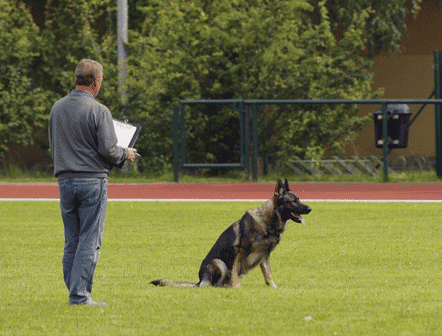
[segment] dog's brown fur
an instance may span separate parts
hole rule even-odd
[[[153,285],[168,286],[190,286],[207,287],[211,286],[222,287],[240,287],[240,278],[259,264],[267,286],[275,287],[269,262],[270,254],[277,246],[289,220],[305,224],[304,220],[301,215],[310,213],[311,207],[301,203],[296,195],[290,191],[287,179],[284,184],[278,179],[275,190],[274,196],[260,207],[248,210],[241,219],[229,226],[220,236],[202,263],[199,272],[200,281],[196,284],[185,282],[177,282],[166,279],[151,281]]]

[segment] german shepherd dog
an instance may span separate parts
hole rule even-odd
[[[227,228],[220,236],[201,264],[198,283],[178,282],[166,279],[154,280],[151,284],[163,286],[186,286],[207,287],[211,286],[220,287],[240,287],[240,278],[259,264],[263,274],[265,282],[268,286],[277,287],[273,280],[269,260],[270,254],[277,246],[289,220],[306,225],[302,215],[311,213],[311,208],[300,202],[299,198],[290,190],[287,179],[284,184],[278,179],[273,197],[261,206],[247,211],[242,218]]]

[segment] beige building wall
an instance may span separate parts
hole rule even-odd
[[[384,99],[427,99],[434,90],[434,52],[442,50],[442,10],[436,6],[436,0],[424,0],[421,4],[422,10],[416,18],[409,17],[406,22],[409,30],[409,37],[402,37],[403,48],[397,57],[383,55],[376,57],[373,69],[374,75],[374,83],[372,87],[375,90],[380,87],[384,88]],[[408,145],[407,149],[393,149],[389,158],[393,159],[398,156],[435,156],[435,110],[434,105],[427,105],[410,128]],[[346,147],[346,155],[371,155],[382,156],[382,149],[375,148],[374,135],[374,123],[372,119],[364,128],[353,142]],[[365,105],[360,107],[361,115],[367,115],[379,109],[380,105]],[[413,117],[422,105],[409,105]]]

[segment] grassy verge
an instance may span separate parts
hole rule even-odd
[[[67,291],[62,280],[61,267],[63,232],[58,202],[0,202],[1,223],[0,248],[0,335],[9,335],[302,335],[433,335],[442,333],[442,286],[440,256],[442,244],[440,240],[442,210],[439,204],[405,203],[312,203],[313,212],[306,217],[307,226],[291,223],[271,258],[274,277],[278,289],[266,288],[259,268],[254,270],[242,280],[241,289],[220,289],[158,288],[148,284],[151,280],[166,277],[176,280],[196,281],[200,262],[224,228],[241,216],[247,208],[257,205],[246,202],[230,203],[165,203],[109,202],[102,253],[97,269],[93,297],[109,304],[104,307],[72,307],[67,304]]]

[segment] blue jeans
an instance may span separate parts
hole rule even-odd
[[[69,304],[78,304],[87,300],[90,296],[92,289],[95,270],[100,253],[100,248],[102,243],[104,224],[107,206],[107,200],[108,178],[73,178],[69,179],[59,180],[60,202],[61,213],[64,225],[65,241],[63,258],[62,259],[64,280],[69,292]]]

